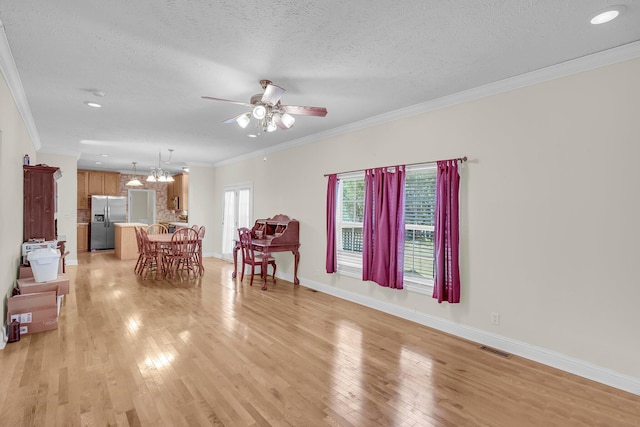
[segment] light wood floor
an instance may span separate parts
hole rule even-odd
[[[264,293],[258,285],[231,281],[232,264],[211,258],[205,259],[206,274],[202,280],[144,281],[133,274],[134,262],[117,261],[111,252],[80,255],[80,266],[67,268],[72,281],[72,291],[64,300],[58,330],[24,336],[0,352],[0,425],[5,426],[139,426],[459,426],[640,426],[640,397],[515,357],[508,359],[479,350],[478,345],[281,280]]]

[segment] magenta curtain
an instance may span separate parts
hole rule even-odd
[[[459,185],[458,160],[437,161],[437,180],[435,226],[434,236],[435,244],[435,275],[433,297],[440,303],[444,301],[451,303],[460,303],[459,245]]]
[[[404,249],[404,187],[406,171],[404,166],[397,166],[391,170],[384,168],[369,169],[365,171],[365,200],[363,226],[363,280],[371,280],[382,286],[397,289],[403,289]]]
[[[336,242],[336,203],[338,179],[336,174],[332,174],[328,176],[326,207],[326,231],[327,235],[326,256],[326,269],[327,273],[335,273],[337,269]]]

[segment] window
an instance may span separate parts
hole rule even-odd
[[[405,187],[405,239],[404,280],[406,289],[430,294],[434,276],[434,236],[436,177],[436,168],[434,164],[427,164],[407,167]],[[338,270],[345,273],[361,276],[362,270],[362,240],[364,197],[364,172],[340,175],[337,199],[336,237]]]

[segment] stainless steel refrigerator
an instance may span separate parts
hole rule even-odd
[[[113,249],[115,240],[115,223],[126,222],[126,197],[116,196],[91,196],[91,217],[90,240],[90,250],[101,249]]]

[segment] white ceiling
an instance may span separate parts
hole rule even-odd
[[[274,0],[267,2],[239,0],[111,0],[3,0],[0,4],[0,18],[43,152],[77,155],[79,168],[128,171],[135,160],[140,171],[157,165],[159,151],[166,160],[169,148],[175,149],[171,164],[162,166],[178,171],[183,165],[210,165],[293,141],[306,141],[356,122],[640,40],[640,4],[635,0],[418,0],[324,0],[320,1]],[[283,104],[319,106],[329,109],[326,118],[298,116],[294,128],[251,138],[236,125],[221,122],[245,111],[246,106],[200,99],[202,95],[248,102],[251,95],[262,92],[258,80],[267,78],[287,90],[282,99]],[[596,12],[616,3],[627,7],[618,19],[603,25],[590,25],[589,20]],[[104,104],[99,110],[85,106],[84,100]],[[93,95],[96,90],[106,93],[103,98]]]

